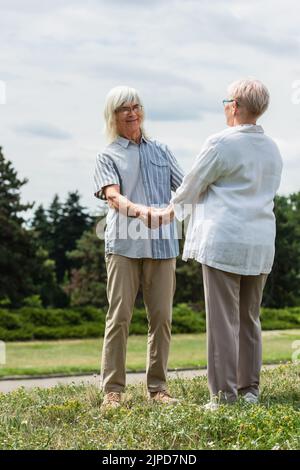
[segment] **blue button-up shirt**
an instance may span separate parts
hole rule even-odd
[[[104,200],[103,187],[114,184],[120,185],[121,193],[134,203],[157,207],[164,207],[169,204],[171,197],[171,190],[175,191],[181,184],[183,177],[183,173],[175,158],[167,146],[159,142],[142,137],[139,145],[122,137],[118,137],[115,141],[107,146],[102,153],[97,155],[94,182],[94,196]],[[105,233],[105,252],[117,254],[133,258],[142,258],[165,259],[176,257],[179,253],[178,242],[175,221],[168,225],[164,225],[156,229],[148,229],[141,220],[128,218],[113,208],[109,208],[106,220],[107,225]]]

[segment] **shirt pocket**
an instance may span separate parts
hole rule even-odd
[[[151,171],[154,182],[157,185],[163,186],[164,189],[168,191],[170,188],[170,168],[168,162],[167,162],[162,159],[161,159],[153,157],[150,159],[151,165]]]

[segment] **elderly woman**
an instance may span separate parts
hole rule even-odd
[[[239,392],[247,402],[255,403],[258,399],[262,349],[259,313],[264,286],[272,267],[274,257],[275,219],[273,211],[273,200],[280,183],[282,167],[282,161],[278,148],[272,139],[264,134],[263,128],[256,124],[257,120],[267,109],[269,102],[268,89],[258,80],[242,80],[229,85],[228,98],[223,101],[228,128],[207,139],[191,170],[185,177],[172,200],[176,216],[181,220],[191,211],[183,256],[184,261],[191,258],[202,264],[207,320],[208,378],[211,400],[205,407],[210,410],[216,409],[220,401],[235,402]]]
[[[107,200],[110,206],[107,218],[107,226],[105,236],[105,255],[107,271],[107,292],[109,307],[107,315],[101,368],[102,386],[105,393],[103,407],[116,407],[121,405],[121,393],[125,390],[126,373],[125,368],[127,337],[136,297],[141,284],[149,323],[148,338],[147,383],[150,399],[166,404],[173,404],[177,401],[167,392],[167,365],[171,333],[172,304],[175,287],[176,256],[180,253],[173,223],[168,227],[158,227],[160,221],[156,220],[155,210],[149,207],[168,205],[171,197],[171,190],[176,190],[182,182],[183,174],[175,158],[166,145],[147,137],[143,127],[144,111],[140,96],[135,89],[123,86],[112,89],[107,95],[104,112],[108,144],[97,157],[95,173],[95,196]],[[167,238],[164,229],[168,229]]]

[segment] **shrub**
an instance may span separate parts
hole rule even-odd
[[[285,329],[296,328],[300,328],[300,307],[292,307],[294,308],[277,309],[273,309],[263,308],[261,315],[261,322],[263,330]]]
[[[0,317],[0,327],[4,329],[11,330],[15,330],[21,328],[22,324],[20,317],[15,313],[13,313],[1,310]]]
[[[33,307],[42,307],[42,301],[39,295],[33,295],[28,297],[27,297],[23,299],[23,304],[24,306]]]
[[[22,308],[15,310],[0,308],[0,340],[9,341],[15,341],[41,339],[86,338],[104,336],[106,311],[95,307],[60,308],[62,309],[23,306]],[[195,305],[191,306],[185,303],[176,305],[173,309],[172,330],[173,334],[182,333],[196,333],[205,332],[205,311],[197,310]],[[261,318],[262,328],[266,330],[300,328],[300,307],[280,309],[273,309],[263,308]],[[147,315],[144,309],[135,308],[133,314],[130,329],[130,334],[147,334],[148,328]]]

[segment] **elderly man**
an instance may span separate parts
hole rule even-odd
[[[171,330],[172,303],[175,287],[175,277],[176,257],[179,252],[174,223],[168,226],[159,226],[161,222],[156,215],[156,210],[150,208],[168,205],[171,197],[171,190],[176,190],[182,182],[183,174],[176,160],[167,146],[148,138],[143,128],[144,112],[140,97],[136,90],[122,85],[111,90],[107,96],[104,112],[108,145],[97,157],[95,175],[95,196],[107,200],[109,204],[105,237],[105,252],[107,272],[107,292],[109,307],[107,315],[101,368],[102,386],[105,393],[103,406],[118,407],[121,402],[121,394],[124,390],[126,375],[125,366],[128,331],[138,290],[141,284],[149,324],[147,366],[147,386],[150,398],[163,403],[171,404],[177,401],[169,395],[166,387],[167,367]]]
[[[228,128],[207,140],[189,173],[185,177],[172,200],[176,215],[182,220],[185,215],[183,210],[192,208],[183,255],[184,261],[191,257],[202,264],[207,320],[208,354],[208,380],[212,399],[205,407],[209,410],[216,410],[220,400],[228,403],[236,401],[239,392],[250,404],[258,401],[261,363],[261,332],[259,315],[264,285],[271,270],[274,257],[275,221],[273,210],[273,200],[280,183],[282,167],[282,161],[278,148],[272,139],[264,134],[264,129],[255,122],[268,109],[269,93],[265,86],[257,80],[242,80],[232,84],[228,91],[228,98],[223,100]],[[171,207],[165,212],[172,211]]]

